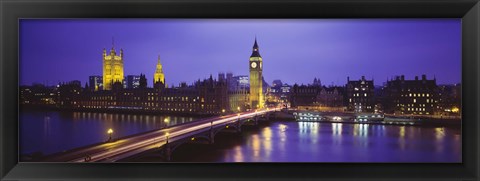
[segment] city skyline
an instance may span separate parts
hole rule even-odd
[[[364,75],[367,79],[374,79],[377,86],[396,75],[404,75],[409,79],[426,74],[429,79],[435,76],[439,84],[452,84],[461,82],[461,23],[459,19],[428,20],[264,20],[103,20],[20,20],[20,85],[29,85],[35,82],[52,85],[72,80],[79,80],[85,83],[90,75],[101,75],[102,53],[103,48],[110,50],[113,36],[116,52],[123,48],[125,59],[125,75],[138,75],[142,73],[147,75],[148,85],[152,86],[153,77],[158,55],[161,59],[167,84],[177,85],[181,82],[191,83],[196,80],[206,78],[221,72],[231,72],[235,75],[248,75],[248,60],[255,36],[257,37],[261,55],[264,59],[264,77],[269,84],[274,80],[279,79],[286,83],[310,84],[315,77],[320,78],[324,85],[338,85],[345,84],[348,76],[353,81]]]

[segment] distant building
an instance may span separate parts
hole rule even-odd
[[[138,87],[136,88],[140,88],[143,89],[147,88],[147,79],[145,75],[144,74],[140,74],[140,78],[138,83],[139,83]]]
[[[125,80],[126,80],[125,87],[128,89],[135,89],[139,88],[140,84],[140,82],[141,76],[139,75],[128,75]]]
[[[280,87],[280,99],[285,103],[289,103],[291,92],[292,86],[289,85],[285,83]]]
[[[312,85],[317,86],[322,86],[321,81],[320,79],[314,78],[313,83]]]
[[[452,84],[450,85],[439,85],[438,88],[438,109],[436,110],[440,111],[437,114],[448,116],[457,116],[461,115],[461,84]]]
[[[374,109],[375,113],[384,113],[385,108],[385,104],[387,104],[389,103],[385,101],[388,101],[385,86],[386,88],[386,83],[385,81],[383,86],[375,86],[374,90],[375,100],[375,107]]]
[[[81,87],[81,81],[77,80],[74,80],[67,83],[68,84],[73,85]]]
[[[356,81],[350,80],[348,76],[347,78],[346,91],[346,97],[348,101],[348,111],[359,112],[374,112],[374,81],[372,80],[367,80],[366,81],[365,76],[362,76],[360,80]]]
[[[241,75],[239,76],[235,76],[232,78],[236,81],[238,88],[242,89],[245,88],[249,88],[250,84],[249,83],[249,77],[245,75]]]
[[[277,102],[288,103],[290,98],[290,91],[292,87],[292,86],[289,85],[285,83],[285,84],[280,80],[274,80],[272,83],[272,87],[268,87],[267,90],[270,90],[266,93],[270,96],[266,99],[275,99],[276,101]]]
[[[283,84],[281,80],[274,80],[272,83],[272,88],[278,88],[282,86]]]
[[[55,102],[57,107],[66,108],[75,108],[80,105],[79,104],[78,100],[81,95],[82,89],[80,81],[77,80],[66,83],[63,83],[58,85],[57,92],[57,97]]]
[[[388,80],[385,89],[386,93],[385,106],[385,112],[389,113],[400,114],[427,115],[433,115],[438,105],[438,100],[437,94],[438,90],[435,78],[429,81],[424,74],[420,80],[416,75],[414,80],[405,80],[404,75],[400,75],[393,80]]]
[[[325,111],[332,111],[341,112],[345,111],[344,102],[344,87],[336,86],[327,87],[323,86],[323,87],[318,84],[314,85],[313,84],[309,85],[294,85],[291,89],[290,98],[290,102],[292,107],[296,107],[301,110],[308,109],[308,110]]]
[[[234,80],[233,77],[233,73],[229,72],[226,75],[226,82],[229,90],[234,90],[235,87],[236,89],[237,84]]]
[[[215,81],[212,78],[197,82],[193,85],[189,86],[184,86],[173,88],[167,88],[159,90],[153,88],[133,89],[114,89],[110,91],[85,92],[79,96],[74,96],[70,102],[74,103],[74,108],[81,109],[114,110],[135,111],[139,110],[157,112],[177,113],[196,114],[220,114],[224,109],[231,112],[228,97],[227,86],[223,83]]]
[[[343,107],[344,105],[344,87],[336,86],[332,86],[330,87],[323,87],[317,96],[316,100],[316,104],[320,106],[327,107]]]
[[[31,86],[20,86],[19,89],[19,98],[20,104],[29,105],[35,105],[39,106],[46,105],[54,105],[57,97],[56,87],[48,87],[44,85],[40,84],[35,84]]]
[[[230,91],[238,90],[249,89],[249,77],[245,75],[241,75],[235,76],[234,77],[232,73],[227,73],[226,79],[225,79],[227,84]],[[220,76],[220,74],[218,75]],[[220,77],[219,78],[220,81]],[[223,81],[223,78],[222,79]]]
[[[103,77],[101,76],[89,76],[89,86],[91,90],[96,91],[103,90]]]
[[[225,82],[226,84],[227,80],[225,74],[226,73],[219,73],[218,76],[218,81],[221,82]]]
[[[305,106],[309,106],[314,105],[316,104],[317,96],[320,92],[321,90],[321,86],[317,86],[299,85],[296,84],[291,88],[290,101],[292,107]]]

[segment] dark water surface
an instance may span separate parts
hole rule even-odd
[[[216,136],[214,145],[185,144],[179,147],[173,154],[174,161],[183,162],[461,162],[461,135],[460,128],[381,125],[331,123],[273,121],[273,122],[255,127],[244,127],[243,133],[221,133]],[[191,121],[200,118],[174,116],[117,114],[101,113],[65,112],[23,111],[20,116],[20,150],[22,154],[36,152],[48,154],[104,141],[109,138],[106,132],[111,127],[114,131],[114,137],[121,137],[164,127],[166,118],[169,125]]]
[[[461,162],[461,135],[460,128],[430,127],[381,125],[329,123],[305,122],[284,122],[278,121],[262,127],[249,129],[236,136],[226,133],[222,135],[218,135],[214,146],[208,145],[196,145],[190,144],[180,147],[174,153],[174,161],[183,162],[303,162]]]
[[[19,136],[20,140],[20,154],[27,154],[37,152],[41,152],[46,155],[88,145],[106,141],[108,138],[107,130],[111,128],[114,132],[112,137],[117,138],[131,135],[165,127],[167,125],[174,125],[195,120],[201,118],[176,116],[152,115],[138,115],[130,114],[108,113],[72,112],[44,111],[38,111],[30,110],[28,111],[22,111],[19,116],[20,120]]]

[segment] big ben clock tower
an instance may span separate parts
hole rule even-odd
[[[255,37],[255,42],[253,48],[252,54],[250,57],[249,63],[250,77],[249,79],[250,83],[250,105],[252,109],[263,108],[264,106],[264,99],[262,87],[263,87],[262,70],[263,69],[262,64],[262,58],[259,53],[259,49],[256,38]]]

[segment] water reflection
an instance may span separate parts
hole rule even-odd
[[[439,128],[435,128],[435,136],[437,140],[438,141],[444,140],[443,139],[443,138],[445,135],[445,131],[443,127],[437,127]]]
[[[225,141],[229,144],[215,146],[218,150],[198,154],[194,148],[189,155],[199,155],[198,161],[207,162],[461,162],[461,135],[460,128],[404,126],[386,125],[355,124],[305,122],[279,122],[272,122],[267,126],[260,126],[254,129],[243,129],[240,140],[229,139]],[[25,134],[20,135],[20,148],[22,153],[31,153],[39,150],[46,154],[104,141],[109,138],[105,131],[110,128],[116,131],[114,137],[120,137],[163,127],[195,120],[195,117],[185,117],[154,115],[141,115],[75,112],[71,113],[46,112],[22,112],[20,116],[20,132]]]
[[[279,124],[278,129],[279,133],[279,137],[280,141],[278,144],[279,144],[279,148],[280,153],[285,153],[288,136],[287,138],[287,132],[289,128],[286,124]],[[281,154],[282,157],[286,156],[284,155],[286,154]]]
[[[261,128],[259,132],[242,132],[247,144],[240,142],[233,148],[225,148],[211,153],[220,155],[218,157],[212,156],[207,157],[214,159],[198,160],[209,162],[229,162],[228,158],[234,158],[234,161],[255,162],[461,162],[461,139],[456,128],[436,128],[408,126],[358,124],[326,123],[302,122],[274,122],[269,126]],[[440,145],[436,140],[443,140]]]
[[[258,134],[253,134],[255,135],[252,135],[251,139],[253,151],[253,157],[256,159],[258,159],[260,155],[260,140],[262,139],[260,139]]]
[[[244,160],[243,151],[241,146],[237,146],[233,149],[235,150],[234,157],[234,162],[244,162]]]
[[[265,152],[265,156],[266,158],[270,158],[270,156],[272,149],[272,131],[270,127],[267,127],[263,129],[262,137],[264,138],[263,145],[263,149]]]
[[[341,123],[332,123],[332,131],[334,135],[336,135],[341,136],[342,134],[342,128],[343,124]]]
[[[102,142],[108,138],[106,131],[111,128],[115,131],[113,137],[118,138],[155,129],[165,128],[166,124],[172,125],[192,121],[199,118],[189,117],[170,116],[158,115],[135,115],[127,114],[105,113],[77,112],[63,112],[23,111],[20,115],[20,150],[22,154],[37,152],[41,152],[44,154],[49,154],[91,144]],[[162,122],[165,118],[175,120],[167,123]]]

